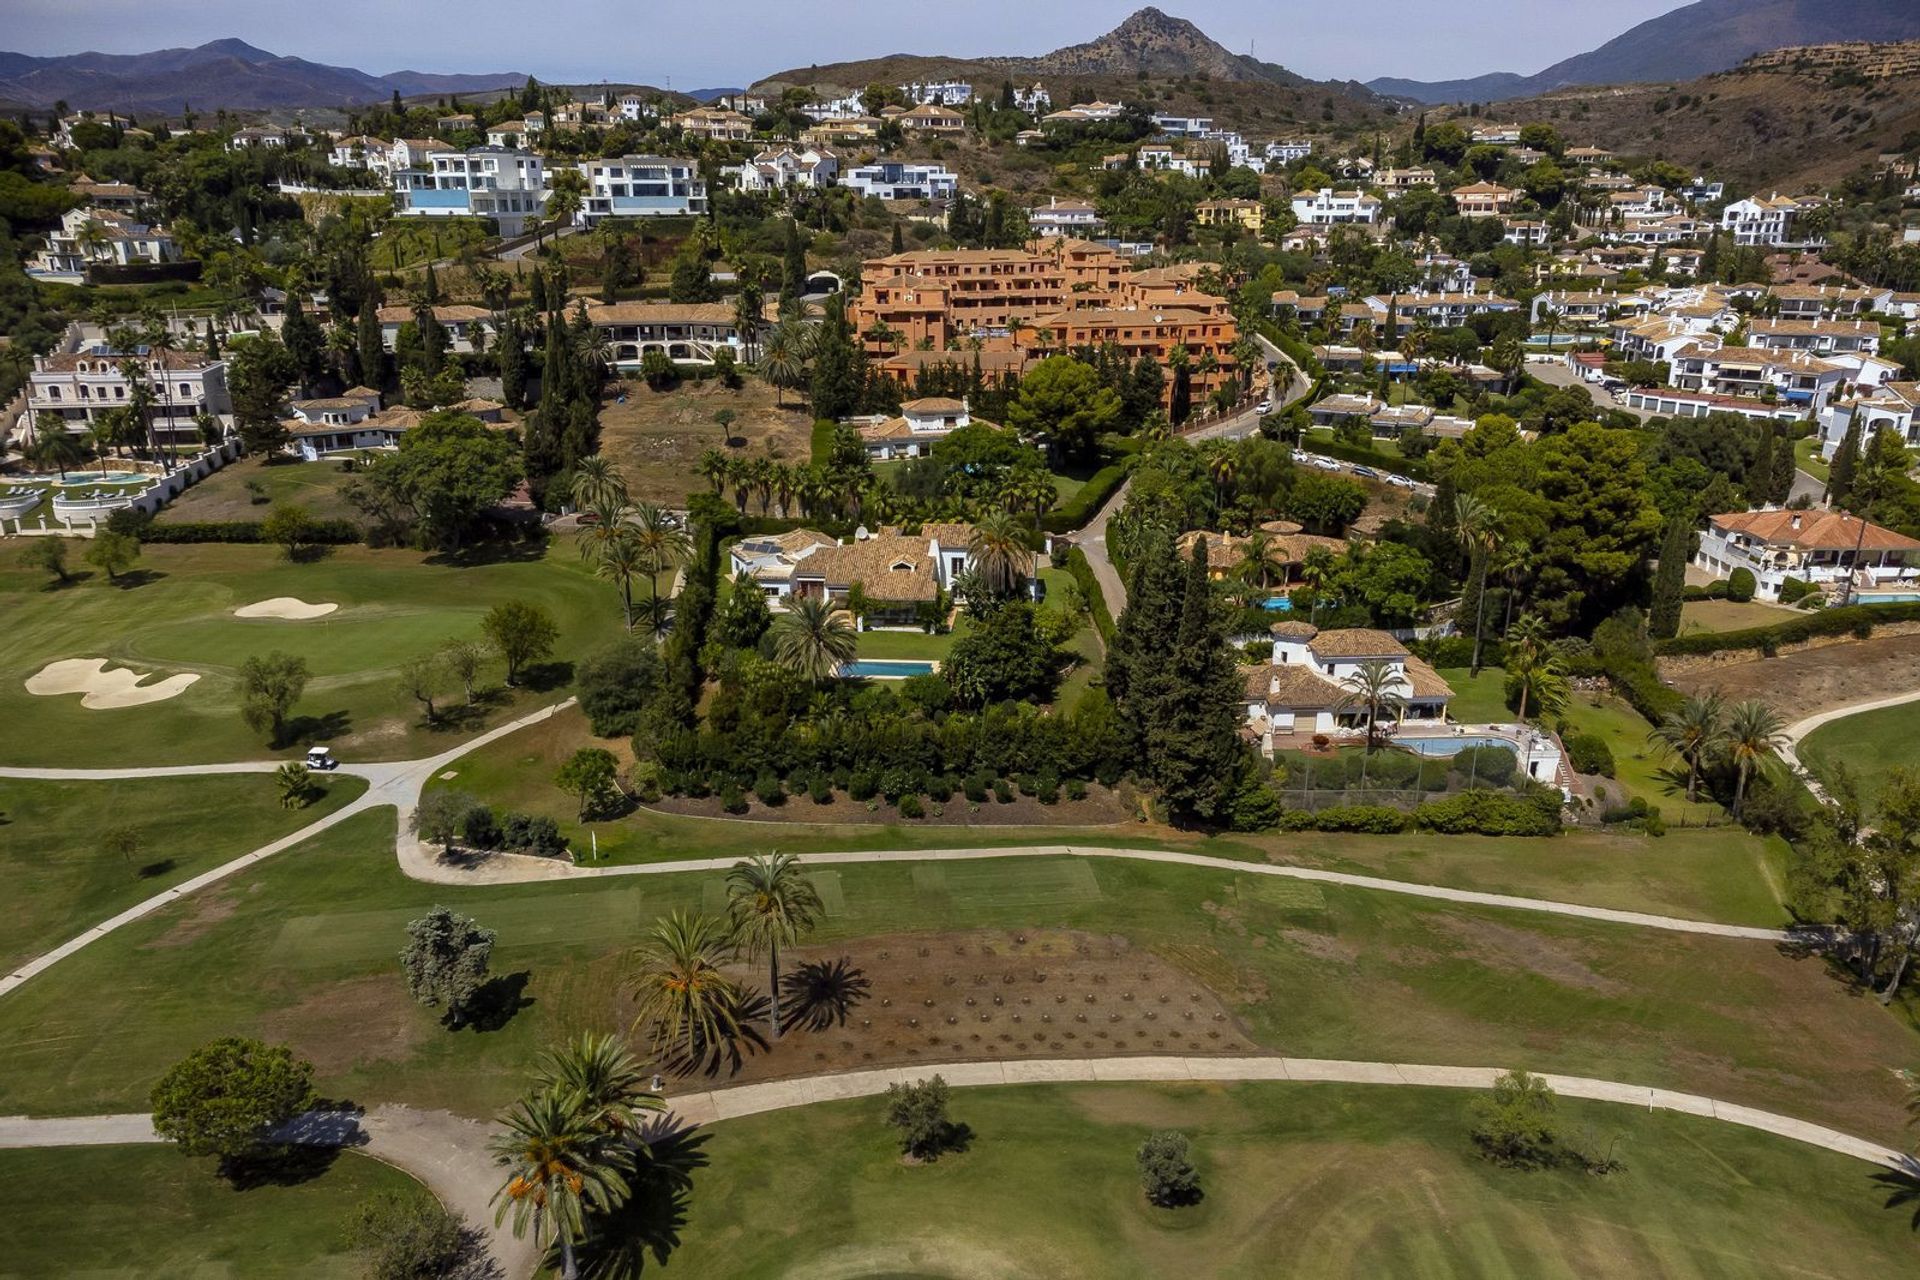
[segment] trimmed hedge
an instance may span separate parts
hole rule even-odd
[[[1044,515],[1041,524],[1045,531],[1058,534],[1078,530],[1088,523],[1125,481],[1133,461],[1133,457],[1127,457],[1098,470],[1070,500]]]
[[[161,523],[129,509],[117,512],[107,521],[110,531],[135,535],[142,543],[159,544],[219,543],[256,544],[267,541],[262,532],[262,521],[242,521]],[[345,545],[359,542],[363,536],[361,528],[350,521],[338,519],[316,519],[309,524],[304,541],[317,545]]]
[[[1613,778],[1615,774],[1615,761],[1608,744],[1603,737],[1592,733],[1583,733],[1571,736],[1565,740],[1570,765],[1574,772],[1585,775]]]
[[[1819,637],[1849,634],[1865,639],[1876,625],[1920,620],[1920,601],[1875,605],[1857,605],[1829,608],[1766,626],[1716,633],[1696,633],[1659,641],[1654,646],[1655,653],[1662,656],[1694,655],[1737,650],[1774,651],[1781,647]]]
[[[1397,474],[1421,481],[1429,481],[1431,473],[1425,461],[1393,456],[1368,448],[1354,446],[1328,439],[1315,438],[1302,442],[1301,450],[1372,468],[1379,471]]]
[[[1419,805],[1412,815],[1417,826],[1442,834],[1472,834],[1522,836],[1552,836],[1562,830],[1560,796],[1550,792],[1519,795],[1488,791],[1469,791]]]
[[[1111,644],[1115,629],[1115,623],[1107,602],[1083,550],[1076,545],[1068,551],[1065,568],[1086,597],[1094,623],[1104,643]]]

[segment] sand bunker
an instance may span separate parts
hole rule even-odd
[[[235,616],[242,618],[268,618],[282,620],[306,620],[323,616],[335,611],[339,607],[335,602],[308,603],[294,597],[277,597],[241,607],[235,610]]]
[[[136,706],[169,699],[178,695],[201,678],[198,674],[177,674],[150,684],[141,684],[153,673],[140,673],[124,667],[108,671],[105,659],[70,659],[53,662],[25,681],[25,688],[32,694],[47,696],[81,693],[81,706],[90,709],[110,709]]]

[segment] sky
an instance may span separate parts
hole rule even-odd
[[[779,70],[901,52],[957,56],[1030,55],[1093,38],[1115,26],[1143,0],[731,0],[725,3],[646,0],[326,0],[0,0],[0,49],[31,54],[132,53],[235,36],[275,53],[382,74],[403,69],[437,72],[529,72],[547,81],[648,83],[684,89],[745,85]],[[1191,20],[1220,43],[1317,79],[1367,79],[1387,75],[1427,80],[1460,78],[1492,71],[1536,72],[1687,0],[1614,0],[1603,7],[1570,0],[1375,0],[1349,6],[1318,0],[1159,0],[1164,11]]]

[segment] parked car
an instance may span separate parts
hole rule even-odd
[[[1263,399],[1255,406],[1255,412],[1261,416],[1266,416],[1272,412],[1272,403],[1270,399]]]
[[[339,763],[331,754],[328,746],[314,746],[309,749],[306,755],[305,764],[309,769],[325,771],[337,768]]]
[[[1396,474],[1388,474],[1385,479],[1388,484],[1405,488],[1411,490],[1416,487],[1416,482],[1408,477]]]
[[[1380,474],[1374,470],[1364,466],[1357,465],[1352,468],[1352,472],[1355,476],[1372,479],[1381,479]]]

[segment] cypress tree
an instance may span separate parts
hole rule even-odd
[[[1746,484],[1748,499],[1751,505],[1762,505],[1769,501],[1774,488],[1776,426],[1769,418],[1763,425],[1754,461],[1749,471]]]
[[[896,220],[892,228],[891,245],[891,252],[896,255],[904,253],[904,242],[902,224]]]
[[[204,334],[203,345],[209,359],[217,359],[220,354],[220,346],[218,336],[210,317],[204,321]]]
[[[797,298],[805,294],[806,268],[805,246],[797,222],[790,219],[786,227],[786,238],[783,255],[783,298]]]
[[[1692,526],[1689,520],[1677,517],[1669,521],[1659,557],[1649,621],[1649,635],[1658,640],[1678,635],[1684,601],[1685,572],[1692,542]]]
[[[1827,499],[1836,507],[1845,508],[1850,501],[1860,455],[1861,431],[1859,420],[1856,416],[1851,419],[1841,442],[1832,460],[1826,492]]]
[[[370,296],[363,303],[357,319],[357,343],[361,375],[367,386],[377,390],[384,388],[386,376],[386,356],[375,302]]]
[[[1224,823],[1239,772],[1241,681],[1233,655],[1225,643],[1219,610],[1208,575],[1205,539],[1197,541],[1185,575],[1176,641],[1171,656],[1167,694],[1149,734],[1149,758],[1157,761],[1155,775],[1170,816],[1179,825]]]
[[[288,289],[286,311],[282,322],[281,339],[293,359],[302,386],[308,385],[320,375],[324,366],[322,339],[318,326],[305,311],[296,292]]]
[[[1121,723],[1136,759],[1146,740],[1146,730],[1157,714],[1156,693],[1176,636],[1180,596],[1179,570],[1170,533],[1158,528],[1143,540],[1131,569],[1126,605],[1118,619],[1106,663],[1106,688],[1120,713]]]
[[[502,385],[503,398],[507,405],[517,411],[525,408],[526,368],[526,357],[523,338],[515,321],[509,316],[503,322],[497,340],[495,353]]]
[[[1460,562],[1460,542],[1457,519],[1457,489],[1450,472],[1437,482],[1434,496],[1427,506],[1426,525],[1430,535],[1428,541],[1430,552],[1445,569],[1449,579],[1457,574]]]

